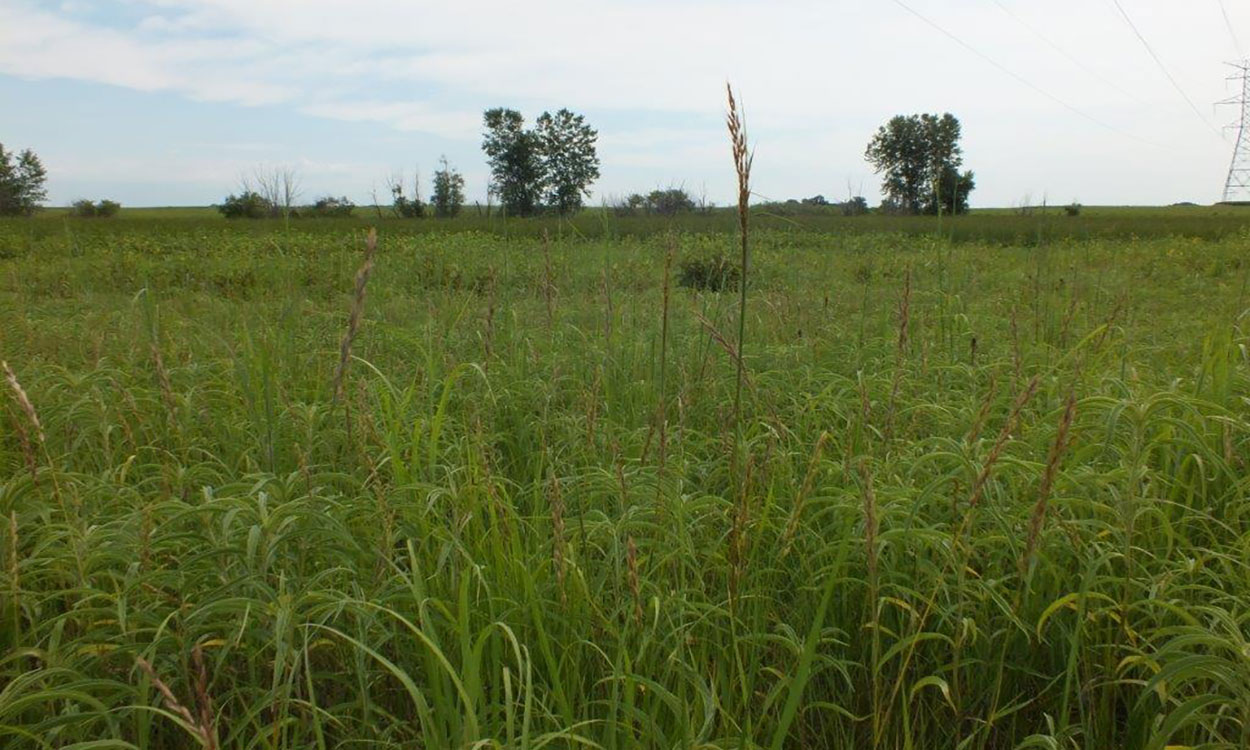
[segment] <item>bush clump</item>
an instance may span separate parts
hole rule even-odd
[[[352,216],[354,210],[357,206],[345,196],[341,197],[326,196],[319,199],[311,206],[304,210],[309,216],[325,218],[344,218]]]
[[[111,218],[119,212],[121,204],[115,201],[104,199],[94,203],[89,200],[83,199],[74,202],[70,208],[70,216],[82,218]]]
[[[276,207],[274,203],[255,191],[246,190],[237,196],[232,194],[226,197],[222,204],[218,205],[217,209],[227,218],[238,218],[259,219],[276,215]]]
[[[724,255],[711,257],[690,259],[682,262],[679,269],[678,284],[683,287],[704,291],[718,292],[737,289],[741,279],[741,268]]]

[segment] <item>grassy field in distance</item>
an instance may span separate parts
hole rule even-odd
[[[900,233],[910,235],[940,235],[956,242],[979,242],[1018,246],[1065,240],[1120,239],[1179,236],[1219,239],[1243,232],[1250,223],[1250,206],[1230,205],[1151,207],[1082,207],[1079,217],[1067,217],[1062,206],[1034,207],[1025,212],[1018,208],[975,209],[968,215],[953,217],[871,215],[846,217],[835,207],[795,207],[767,204],[753,207],[753,225],[766,229],[844,234]],[[721,208],[669,217],[653,215],[619,216],[609,209],[590,208],[571,218],[545,217],[534,219],[504,219],[496,207],[488,216],[486,208],[468,206],[458,218],[446,220],[396,218],[388,207],[359,206],[349,219],[290,219],[291,228],[324,225],[328,227],[381,224],[391,232],[410,233],[478,231],[510,236],[541,237],[543,233],[587,238],[646,237],[669,232],[721,233],[734,231],[736,221],[734,209]],[[123,208],[117,218],[103,221],[139,221],[146,230],[155,220],[180,230],[228,222],[213,207],[167,207],[163,208]],[[65,209],[49,209],[41,213],[34,224],[43,231],[65,231],[46,226],[50,221],[61,226],[67,218]],[[239,231],[268,233],[289,223],[283,219],[241,222]],[[71,231],[90,231],[95,219],[69,219]]]
[[[571,221],[371,221],[364,207],[353,220],[225,221],[206,209],[124,209],[116,220],[0,220],[0,355],[11,369],[0,405],[0,746],[7,748],[839,748],[1244,748],[1250,745],[1250,357],[1247,207],[1085,208],[1079,217],[984,211],[953,219],[757,215],[747,300],[743,441],[733,435],[738,295],[678,287],[684,263],[733,253],[732,215],[618,218],[589,210]],[[339,399],[332,387],[352,307],[364,305]],[[376,222],[381,239],[361,286],[366,228]]]

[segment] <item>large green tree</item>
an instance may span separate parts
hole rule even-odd
[[[545,201],[563,215],[574,212],[582,207],[584,197],[590,197],[589,186],[600,176],[599,165],[596,149],[597,131],[586,124],[584,116],[562,108],[554,114],[545,112],[537,119],[536,132],[539,140],[546,183]]]
[[[962,165],[961,124],[953,114],[942,115],[924,114],[894,117],[877,131],[867,147],[866,157],[876,171],[884,176],[883,189],[889,204],[900,210],[910,213],[966,212],[968,205],[968,195],[976,184],[972,172],[959,173],[958,168]]]
[[[542,209],[544,204],[563,213],[570,213],[581,207],[590,185],[600,174],[596,150],[597,132],[586,123],[584,116],[562,109],[553,114],[545,111],[537,120],[535,128],[526,130],[524,118],[517,110],[497,108],[484,112],[485,129],[482,148],[487,156],[492,176],[491,193],[499,197],[507,213],[517,216],[530,216]]]
[[[494,108],[483,113],[485,130],[482,148],[487,157],[492,176],[491,191],[498,196],[507,212],[515,216],[532,216],[541,208],[541,201],[545,180],[541,143],[537,134],[525,128],[524,118],[515,109]]]
[[[6,151],[0,143],[0,215],[9,216],[28,216],[34,213],[46,199],[47,194],[44,185],[47,173],[38,156],[31,149],[26,149],[16,154]]]

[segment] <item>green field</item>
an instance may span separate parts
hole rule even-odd
[[[369,220],[231,223],[208,215],[132,210],[113,220],[0,221],[0,350],[31,407],[7,384],[0,404],[0,746],[7,748],[927,748],[1244,748],[1250,746],[1250,285],[1250,209],[1153,210],[1088,210],[1079,217],[982,214],[943,220],[759,215],[753,234],[742,357],[746,375],[737,419],[738,296],[677,287],[682,262],[735,252],[732,215],[624,220],[590,211],[573,222],[384,222],[339,400],[333,388]]]

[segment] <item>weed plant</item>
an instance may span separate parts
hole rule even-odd
[[[0,740],[4,748],[545,748],[1242,748],[1250,746],[1250,370],[1246,324],[1249,236],[1071,241],[1027,247],[887,233],[846,235],[752,226],[739,430],[734,419],[738,297],[677,287],[682,262],[736,252],[735,235],[700,232],[590,239],[552,231],[549,241],[487,232],[392,233],[384,223],[370,259],[358,225],[149,224],[123,218],[109,223],[0,222],[0,353],[8,365],[0,407]]]

